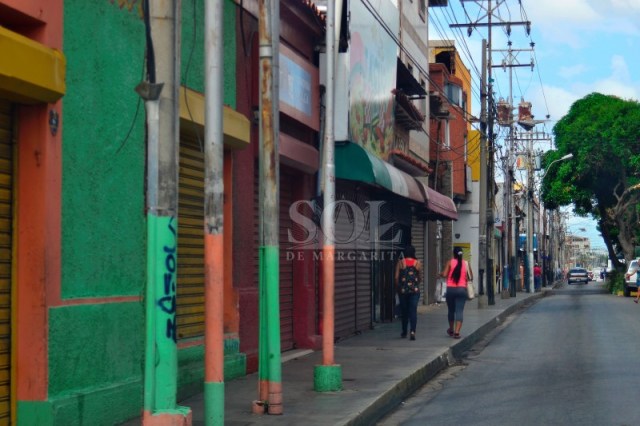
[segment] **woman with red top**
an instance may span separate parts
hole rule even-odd
[[[401,338],[407,337],[407,327],[409,322],[410,328],[410,340],[415,340],[415,335],[417,320],[417,308],[420,296],[420,287],[422,272],[422,263],[415,258],[415,247],[409,246],[404,250],[404,254],[399,260],[396,265],[395,272],[395,282],[400,304],[402,329]]]
[[[441,274],[442,278],[446,278],[447,282],[446,299],[448,310],[448,317],[449,327],[446,334],[457,339],[460,338],[460,330],[462,326],[464,307],[468,296],[467,291],[467,280],[473,280],[473,274],[468,262],[464,261],[462,248],[456,246],[453,251],[453,258],[449,260]]]

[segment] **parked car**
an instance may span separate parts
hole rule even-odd
[[[581,283],[588,284],[589,278],[587,270],[583,268],[573,268],[568,271],[567,276],[567,282],[569,285],[575,283]]]
[[[631,291],[638,291],[637,279],[637,275],[639,267],[639,261],[640,259],[636,259],[631,261],[625,275],[624,296],[629,298]]]

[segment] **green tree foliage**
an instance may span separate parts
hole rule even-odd
[[[542,186],[542,199],[546,207],[551,209],[572,204],[576,215],[590,216],[597,220],[611,258],[616,259],[615,252],[620,248],[627,259],[632,258],[639,228],[638,203],[640,199],[640,109],[640,103],[597,93],[592,93],[574,103],[567,114],[553,128],[557,150],[548,152],[543,160],[546,165],[572,152],[573,159],[555,164],[545,176]]]

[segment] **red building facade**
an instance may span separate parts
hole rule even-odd
[[[302,238],[291,219],[290,209],[298,200],[310,201],[316,197],[317,172],[319,164],[318,135],[320,128],[320,109],[319,76],[317,48],[324,36],[324,26],[316,9],[302,2],[286,1],[281,3],[280,52],[280,104],[279,174],[280,196],[279,211],[281,344],[282,351],[298,348],[320,348],[318,300],[318,265],[311,251],[296,249],[295,242]],[[238,42],[237,79],[237,110],[253,118],[251,132],[251,149],[234,153],[234,165],[239,172],[235,174],[233,184],[235,189],[233,271],[234,290],[238,301],[240,351],[247,355],[247,373],[256,371],[258,366],[259,300],[258,277],[259,220],[258,216],[259,156],[259,123],[258,118],[260,87],[258,60],[258,2],[248,2],[244,4],[249,13],[239,14],[236,37]],[[302,214],[310,214],[310,210],[303,210]]]
[[[430,65],[432,104],[430,132],[430,160],[432,165],[437,167],[435,179],[446,185],[445,181],[450,179],[451,195],[455,201],[462,201],[466,199],[467,193],[466,183],[467,163],[467,121],[464,115],[464,107],[467,95],[463,90],[462,82],[458,77],[451,75],[445,64],[436,63]],[[442,187],[445,192],[446,187]]]

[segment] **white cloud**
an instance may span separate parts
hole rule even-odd
[[[640,0],[538,0],[534,2],[530,1],[525,4],[525,8],[532,23],[534,30],[546,40],[552,40],[556,44],[566,45],[574,49],[588,48],[593,41],[593,38],[597,39],[604,34],[640,35]]]
[[[640,13],[640,2],[637,0],[611,0],[612,6],[623,13]]]
[[[593,82],[580,85],[583,91],[594,91],[608,95],[613,95],[625,99],[639,99],[640,91],[640,84],[633,81],[626,61],[624,57],[620,55],[612,55],[610,63],[611,74],[605,78]]]
[[[617,96],[624,99],[631,99],[638,100],[639,98],[637,89],[621,82],[613,78],[609,78],[597,82],[591,86],[594,89],[591,91],[595,91],[603,94]]]
[[[545,113],[545,96],[551,117],[554,122],[566,115],[574,102],[593,92],[597,92],[607,95],[613,95],[625,99],[640,100],[640,82],[633,80],[626,59],[620,55],[612,55],[610,61],[610,74],[603,78],[578,81],[566,86],[548,85],[543,86],[544,96],[541,90],[536,90],[531,94],[535,116],[541,118]],[[559,74],[562,75],[563,71],[568,73],[576,68],[582,68],[582,66],[561,67]],[[582,73],[582,77],[587,76]]]
[[[544,27],[554,28],[565,27],[569,25],[576,24],[586,25],[598,21],[600,18],[599,14],[584,0],[537,0],[534,2],[529,1],[525,4],[525,8],[532,23]]]
[[[573,103],[582,96],[564,88],[555,86],[544,85],[542,90],[536,90],[533,94],[531,100],[536,118],[543,118],[546,114],[546,108],[549,108],[550,119],[554,122],[562,118],[566,114]]]
[[[587,68],[585,64],[576,64],[576,65],[560,67],[559,72],[558,70],[558,75],[566,79],[569,79],[580,75],[586,72]]]

